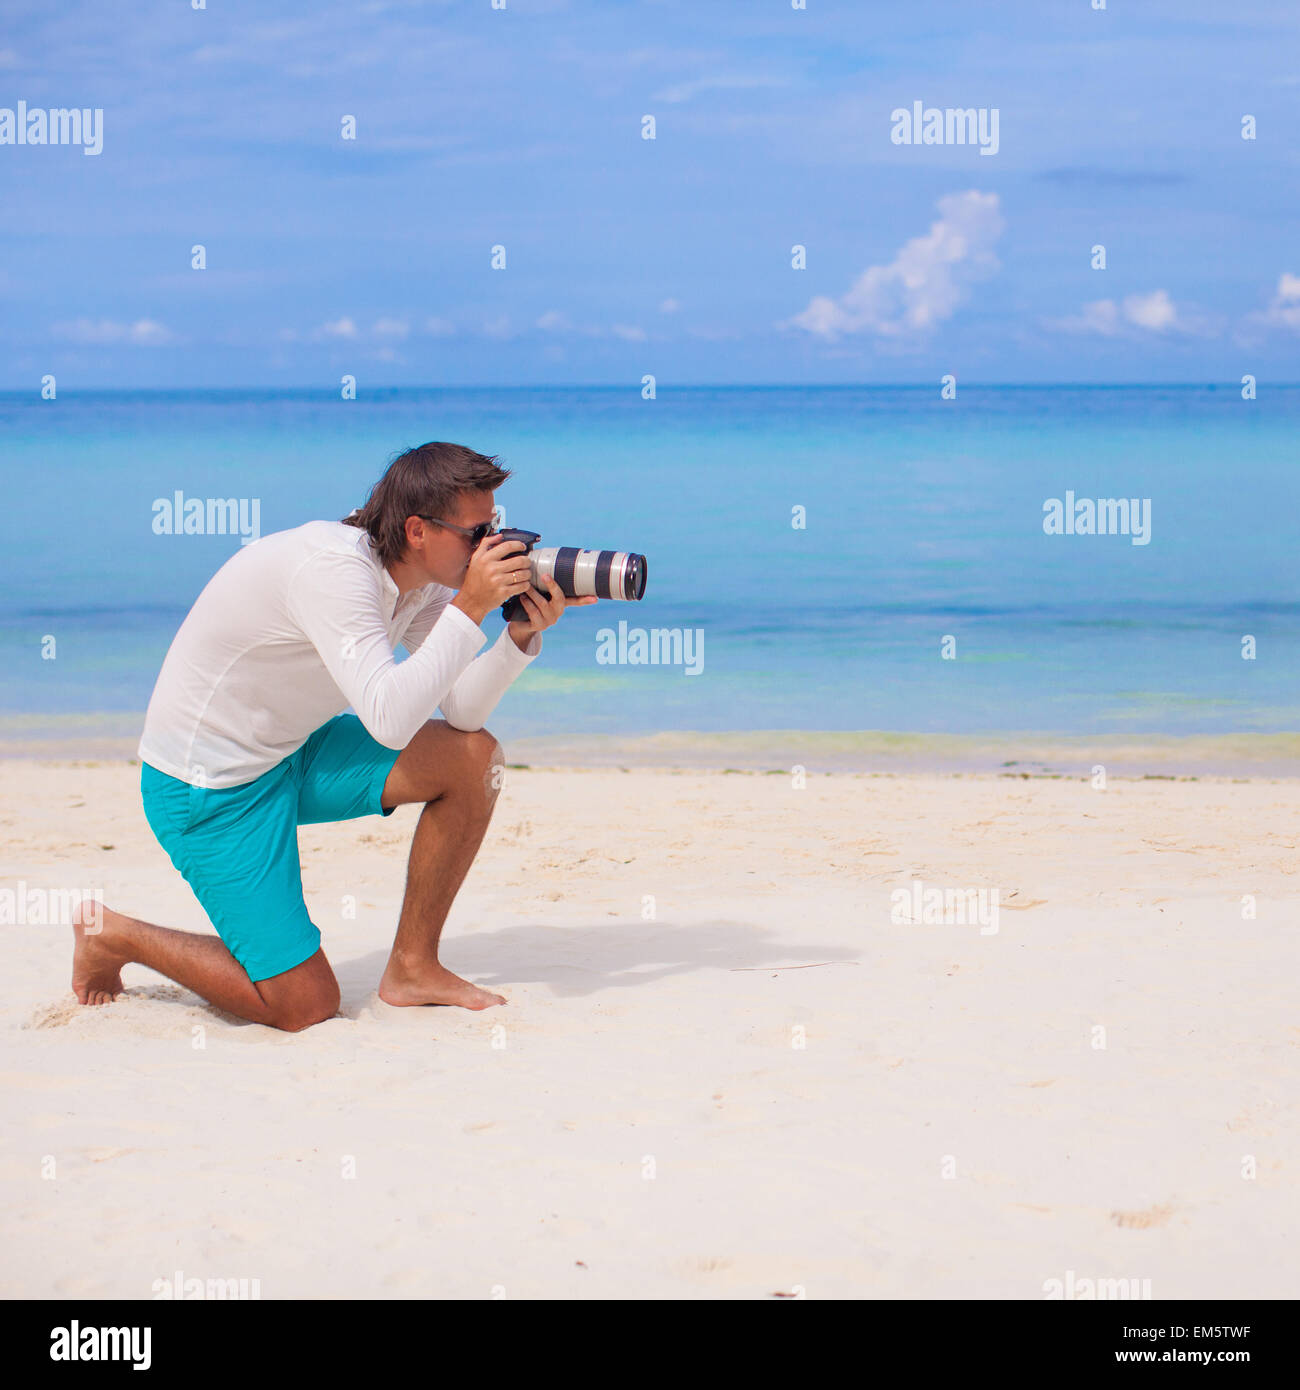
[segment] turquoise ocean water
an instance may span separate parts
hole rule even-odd
[[[155,535],[155,498],[257,497],[263,534],[351,510],[397,450],[438,438],[500,455],[516,474],[498,494],[509,523],[542,532],[546,543],[641,550],[649,556],[649,589],[642,604],[604,604],[567,615],[492,720],[503,736],[702,730],[892,730],[928,733],[1214,734],[1294,731],[1300,720],[1300,564],[1297,560],[1300,388],[1265,387],[1253,403],[1225,388],[963,388],[954,402],[930,388],[666,388],[646,402],[637,388],[420,390],[365,393],[354,403],[313,392],[126,393],[0,396],[0,455],[7,492],[0,590],[0,728],[35,731],[52,717],[142,712],[169,641],[201,586],[239,544],[234,537]],[[1140,547],[1125,536],[1044,535],[1043,502],[1074,496],[1150,498],[1151,541]],[[597,664],[597,631],[620,620],[641,627],[702,632],[703,668]],[[1254,637],[1255,659],[1243,660],[1243,636]],[[806,528],[792,527],[793,508],[806,508]],[[955,659],[941,657],[944,638],[955,638]]]

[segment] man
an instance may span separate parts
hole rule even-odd
[[[545,598],[532,587],[525,547],[493,535],[494,492],[510,474],[494,460],[457,445],[431,442],[397,457],[361,509],[341,522],[316,522],[261,538],[229,559],[202,592],[171,645],[149,704],[140,745],[142,794],[148,823],[217,929],[218,937],[172,930],[90,904],[75,926],[73,988],[81,1004],[109,1003],[122,989],[121,965],[143,963],[238,1017],[294,1032],[336,1015],[340,990],[302,898],[297,825],[389,813],[399,804],[424,803],[412,844],[402,911],[378,995],[391,1005],[445,1004],[479,1010],[506,1001],[443,968],[437,950],[445,917],[484,836],[499,786],[504,754],[483,723],[567,606],[595,603],[595,598],[569,599],[547,578]],[[516,594],[526,610],[482,656],[484,616]],[[398,665],[392,649],[400,640],[411,655]]]

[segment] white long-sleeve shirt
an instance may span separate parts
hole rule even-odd
[[[316,729],[351,706],[374,738],[389,748],[403,748],[438,706],[456,729],[480,729],[511,682],[541,650],[540,632],[520,651],[506,629],[482,657],[474,659],[487,637],[471,618],[450,603],[455,591],[435,583],[401,595],[363,530],[336,522],[318,521],[260,538],[231,557],[204,588],[171,644],[151,697],[138,750],[141,760],[178,779],[219,789],[250,782],[296,751]],[[412,654],[400,665],[393,656],[398,641]]]

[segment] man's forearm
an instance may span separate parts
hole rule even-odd
[[[530,641],[536,639],[536,651],[530,654],[525,648],[504,640],[507,634],[504,630],[493,645],[471,662],[441,702],[442,713],[454,727],[464,729],[480,728],[494,709],[504,692],[519,674],[540,651],[541,634],[531,634]]]

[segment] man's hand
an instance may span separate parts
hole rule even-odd
[[[520,598],[529,616],[527,621],[517,619],[510,622],[508,628],[512,639],[520,650],[524,650],[534,634],[552,626],[557,622],[568,606],[586,606],[598,602],[595,596],[566,598],[560,588],[550,576],[543,576],[541,583],[546,587],[546,597],[542,596],[530,585],[520,593]]]
[[[459,607],[477,624],[481,624],[489,611],[505,603],[509,598],[530,588],[530,561],[522,542],[506,540],[499,536],[488,536],[476,548],[470,558],[463,583],[452,602],[453,606]]]

